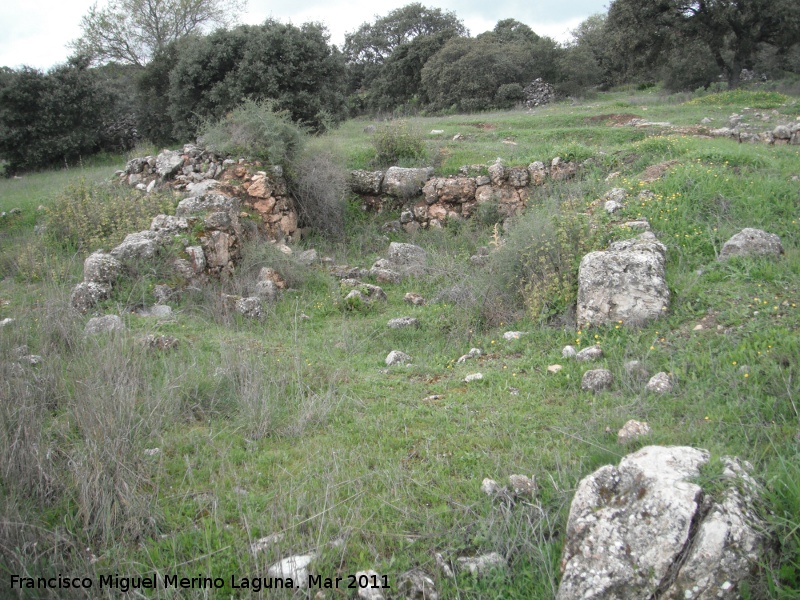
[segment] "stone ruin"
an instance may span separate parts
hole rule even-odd
[[[538,78],[523,89],[523,104],[529,109],[548,104],[554,101],[556,94],[553,86],[539,78]]]

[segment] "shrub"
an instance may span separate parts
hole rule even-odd
[[[335,161],[331,154],[324,152],[306,153],[292,169],[294,175],[290,184],[293,189],[293,194],[298,205],[300,218],[303,225],[311,227],[317,233],[333,239],[340,239],[344,237],[345,227],[346,199],[348,188],[345,172]]]
[[[501,108],[510,108],[524,99],[523,88],[519,83],[500,84],[495,97],[495,104]]]
[[[749,106],[754,108],[767,109],[776,108],[785,104],[789,101],[788,97],[777,92],[755,91],[750,91],[742,89],[737,89],[728,91],[704,95],[689,101],[687,104],[691,105],[714,106],[729,106],[736,105]]]
[[[52,206],[47,210],[47,233],[50,239],[71,250],[90,251],[100,248],[109,249],[119,244],[127,234],[149,228],[153,217],[159,214],[171,214],[174,210],[175,201],[170,197],[159,194],[145,194],[125,186],[116,187],[109,185],[90,182],[82,178],[70,183],[64,191],[57,196]]]
[[[303,146],[304,137],[302,129],[293,123],[288,112],[275,110],[275,103],[269,100],[259,102],[252,100],[246,100],[240,106],[218,121],[209,121],[201,128],[200,141],[220,153],[234,155],[245,156],[275,165],[287,165],[293,161]]]
[[[374,134],[372,142],[376,152],[374,163],[378,166],[391,166],[403,161],[418,161],[424,158],[426,154],[425,144],[422,135],[417,131],[413,130],[406,121],[396,121],[382,128]]]

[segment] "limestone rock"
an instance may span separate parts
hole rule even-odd
[[[387,356],[384,363],[388,366],[391,366],[399,364],[402,365],[409,364],[412,359],[409,355],[397,350],[392,350]]]
[[[149,259],[154,257],[157,252],[163,238],[156,232],[149,230],[129,234],[124,238],[123,242],[111,250],[110,254],[117,259]]]
[[[663,314],[669,303],[669,291],[665,278],[665,248],[651,232],[646,232],[633,239],[615,243],[606,251],[592,252],[583,257],[579,270],[579,284],[577,310],[578,324],[600,325],[618,321],[632,325],[642,324]]]
[[[432,176],[434,168],[412,168],[390,167],[385,174],[381,188],[384,194],[398,198],[405,199],[411,198],[419,195],[425,182]]]
[[[650,434],[651,430],[649,426],[646,422],[641,422],[634,420],[628,420],[619,431],[617,440],[619,444],[624,445]]]
[[[344,279],[340,282],[343,287],[355,288],[362,293],[362,295],[371,300],[378,300],[385,301],[387,300],[387,296],[384,290],[380,287],[375,285],[364,283],[356,279]]]
[[[473,373],[475,374],[470,374],[465,377],[463,381],[466,383],[469,383],[474,381],[478,381],[483,379],[483,377],[482,373]]]
[[[391,319],[387,324],[388,327],[393,329],[410,328],[420,328],[420,323],[418,319],[410,316],[405,316],[407,317],[402,317]]]
[[[508,341],[519,340],[522,336],[527,334],[527,332],[517,331],[509,331],[503,333],[503,338]]]
[[[107,298],[110,296],[111,286],[108,284],[93,282],[81,282],[73,288],[70,299],[71,306],[80,312],[85,313],[96,306],[98,302]]]
[[[673,387],[672,382],[669,376],[666,372],[659,372],[649,380],[646,386],[647,391],[654,392],[654,393],[663,394],[671,392]]]
[[[474,178],[466,177],[436,177],[428,180],[422,188],[422,192],[425,198],[426,203],[430,205],[438,202],[455,203],[462,203],[474,200],[476,187]]]
[[[316,263],[318,260],[318,254],[316,250],[312,248],[298,253],[295,258],[302,264],[307,266]]]
[[[261,298],[257,297],[246,297],[236,300],[235,305],[236,311],[246,317],[251,318],[260,319],[264,317],[265,315],[262,304]]]
[[[637,360],[633,360],[624,363],[623,367],[627,375],[634,381],[645,381],[650,377],[649,373],[644,364]]]
[[[354,170],[350,172],[348,181],[351,191],[357,194],[377,196],[381,194],[381,187],[384,177],[384,171],[379,171]]]
[[[255,284],[255,293],[258,298],[268,302],[273,303],[278,300],[279,289],[276,283],[271,279],[262,279]]]
[[[161,231],[169,233],[179,233],[188,231],[189,227],[188,222],[185,218],[161,214],[153,218],[150,228],[151,231]]]
[[[502,488],[496,481],[489,478],[484,478],[481,485],[481,491],[489,496],[493,496],[500,492]]]
[[[381,576],[375,571],[371,569],[366,571],[359,571],[355,574],[356,582],[359,587],[356,597],[366,600],[384,600],[385,598],[381,587]],[[366,585],[361,587],[362,581],[366,581]]]
[[[547,170],[543,162],[539,161],[535,161],[528,166],[529,178],[531,183],[535,186],[539,186],[543,185],[547,176]]]
[[[171,178],[180,170],[184,163],[182,155],[178,152],[167,150],[163,150],[156,158],[155,166],[156,172],[161,179],[164,180]]]
[[[406,600],[438,600],[439,596],[435,589],[434,580],[424,572],[418,569],[414,569],[400,574],[397,578],[397,592]]]
[[[91,318],[86,324],[84,330],[84,335],[95,335],[103,333],[109,333],[117,331],[121,331],[125,329],[124,323],[120,317],[116,315],[106,315],[104,316]]]
[[[85,259],[84,264],[84,281],[102,284],[113,284],[120,275],[122,268],[121,263],[111,255],[100,251],[96,251]]]
[[[596,369],[586,371],[582,378],[581,389],[585,391],[591,391],[595,393],[598,393],[611,387],[613,383],[613,376],[611,372],[606,369]]]
[[[758,229],[746,228],[740,232],[731,237],[723,246],[719,256],[719,260],[725,260],[735,256],[761,256],[778,257],[784,253],[784,251],[779,236]]]
[[[496,552],[475,557],[460,557],[455,560],[459,570],[466,571],[477,577],[480,577],[495,569],[505,569],[508,565],[506,559]]]
[[[609,465],[602,467],[580,482],[571,506],[567,526],[567,537],[561,561],[562,578],[557,595],[557,600],[576,600],[590,597],[614,600],[658,597],[673,600],[683,599],[704,600],[739,597],[738,586],[757,564],[762,553],[762,526],[752,508],[757,487],[744,466],[734,459],[726,459],[724,477],[731,484],[716,498],[709,498],[694,480],[709,459],[708,451],[687,447],[648,446],[623,458],[618,467]]]
[[[513,474],[509,476],[509,486],[511,491],[516,497],[528,499],[529,500],[535,497],[537,489],[535,478],[517,474]]]
[[[287,579],[291,578],[295,586],[299,588],[304,588],[308,587],[308,567],[312,561],[316,558],[316,554],[310,554],[293,556],[282,560],[270,566],[267,571],[267,577]]]
[[[570,345],[566,345],[562,350],[562,358],[572,358],[577,356],[577,353],[574,347]]]
[[[404,295],[403,301],[416,306],[420,306],[424,304],[425,300],[423,296],[417,293],[413,292],[409,292]]]
[[[584,362],[588,362],[598,360],[603,357],[603,351],[600,345],[593,345],[582,350],[575,355],[576,360]]]

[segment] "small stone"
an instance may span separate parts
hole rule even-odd
[[[546,370],[550,373],[555,373],[553,374],[560,372],[563,368],[563,366],[558,364],[552,364],[554,365],[549,365]]]
[[[457,364],[463,363],[467,360],[473,358],[482,356],[482,350],[478,348],[472,348],[468,353],[462,356],[457,360]]]
[[[3,318],[5,319],[0,320],[0,327],[5,327],[12,324],[17,320],[13,318]]]
[[[514,495],[521,498],[533,499],[536,495],[537,487],[535,482],[535,478],[524,476],[526,475],[513,474],[509,476],[509,487]]]
[[[466,383],[471,383],[469,382],[476,381],[484,379],[482,373],[473,373],[475,374],[470,374],[465,377],[463,381]]]
[[[613,383],[613,376],[611,372],[606,369],[593,369],[585,372],[582,378],[581,389],[585,391],[591,391],[595,393],[598,393],[611,387]]]
[[[397,590],[401,597],[407,600],[438,600],[439,596],[435,589],[434,582],[431,577],[424,572],[418,569],[412,569],[412,570],[402,573],[397,578]]]
[[[520,339],[521,336],[527,334],[527,332],[515,331],[508,331],[503,334],[503,338],[508,341]]]
[[[607,213],[612,214],[624,208],[624,205],[618,202],[611,200],[604,203],[604,208]]]
[[[576,357],[577,353],[576,349],[572,346],[570,345],[566,345],[562,350],[562,357],[565,358],[571,358]]]
[[[698,324],[694,326],[693,331],[700,331],[704,329],[704,328],[703,324]]]
[[[281,533],[276,533],[261,538],[251,543],[250,548],[251,552],[254,554],[264,551],[279,543],[285,538],[285,534]]]
[[[409,292],[404,295],[403,301],[415,306],[419,306],[425,304],[425,300],[423,296],[417,293],[413,292]]]
[[[594,361],[599,359],[603,357],[603,352],[602,348],[598,345],[594,345],[586,348],[577,353],[575,357],[577,361]]]
[[[95,335],[103,333],[109,333],[117,331],[121,331],[125,329],[122,319],[117,315],[106,315],[104,316],[91,318],[86,324],[84,331],[84,335]]]
[[[484,478],[481,485],[481,491],[489,496],[493,496],[500,492],[502,488],[496,481],[489,478]]]
[[[476,557],[460,557],[456,560],[459,570],[466,571],[477,577],[480,577],[495,569],[504,569],[508,566],[506,559],[496,552]]]
[[[265,315],[262,304],[261,298],[257,297],[246,297],[244,298],[240,298],[235,301],[235,310],[242,315],[249,318],[262,319]]]
[[[398,365],[404,365],[408,364],[412,361],[412,357],[402,352],[397,350],[392,350],[387,356],[384,363],[388,366]]]
[[[387,326],[392,329],[411,328],[419,328],[420,324],[419,320],[413,317],[407,316],[392,319],[388,321]]]
[[[618,444],[624,445],[650,434],[651,430],[649,426],[646,422],[641,422],[634,420],[628,420],[618,432]]]
[[[157,448],[153,448],[145,449],[143,452],[145,456],[149,456],[150,457],[159,455],[161,453],[161,449],[156,447]]]
[[[639,360],[633,360],[625,363],[623,367],[628,376],[633,380],[644,381],[650,377],[647,369]]]
[[[371,569],[366,571],[360,571],[355,574],[356,582],[358,583],[359,587],[357,594],[358,598],[365,600],[384,600],[385,597],[380,587],[381,577],[376,571]],[[367,583],[365,587],[361,587],[362,576]]]
[[[671,392],[673,387],[669,375],[664,372],[659,372],[649,380],[646,386],[647,391],[654,392],[654,393],[663,394]]]
[[[308,567],[317,555],[313,554],[292,556],[270,566],[267,572],[268,577],[285,579],[290,578],[301,588],[308,587]]]

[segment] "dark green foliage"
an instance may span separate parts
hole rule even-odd
[[[246,98],[254,100],[271,99],[277,110],[287,110],[295,121],[317,130],[324,129],[329,122],[340,120],[344,115],[344,61],[337,49],[328,45],[328,37],[323,25],[309,23],[298,27],[269,20],[262,25],[237,27],[231,30],[219,30],[205,37],[188,38],[180,48],[177,62],[169,75],[169,113],[173,123],[173,137],[184,140],[193,138],[203,120],[220,118]]]
[[[89,69],[88,60],[74,57],[67,63],[44,73],[35,69],[24,67],[18,70],[3,68],[0,72],[0,157],[7,161],[7,174],[22,171],[69,163],[104,149],[116,149],[114,137],[106,134],[105,124],[113,118],[115,106],[114,95],[95,70]]]
[[[406,161],[413,162],[425,157],[425,145],[422,136],[411,128],[407,122],[399,121],[384,127],[375,133],[372,141],[376,152],[374,162],[375,166],[387,167]]]
[[[170,110],[169,92],[170,88],[170,72],[178,59],[180,42],[176,42],[167,46],[165,50],[156,53],[146,67],[139,72],[135,82],[136,88],[135,100],[136,104],[137,126],[139,133],[146,139],[158,144],[168,144],[176,141],[173,132],[173,121]]]
[[[539,76],[550,80],[554,75],[553,59],[556,52],[555,43],[547,38],[537,38],[533,43],[517,29],[516,35],[522,39],[510,39],[509,31],[500,27],[500,34],[493,32],[474,38],[453,38],[433,57],[426,63],[422,73],[422,84],[433,108],[440,110],[452,108],[465,111],[476,111],[499,107],[508,107],[510,98],[514,97],[513,88],[503,88],[503,93],[499,94],[501,86],[509,84],[526,85]]]

